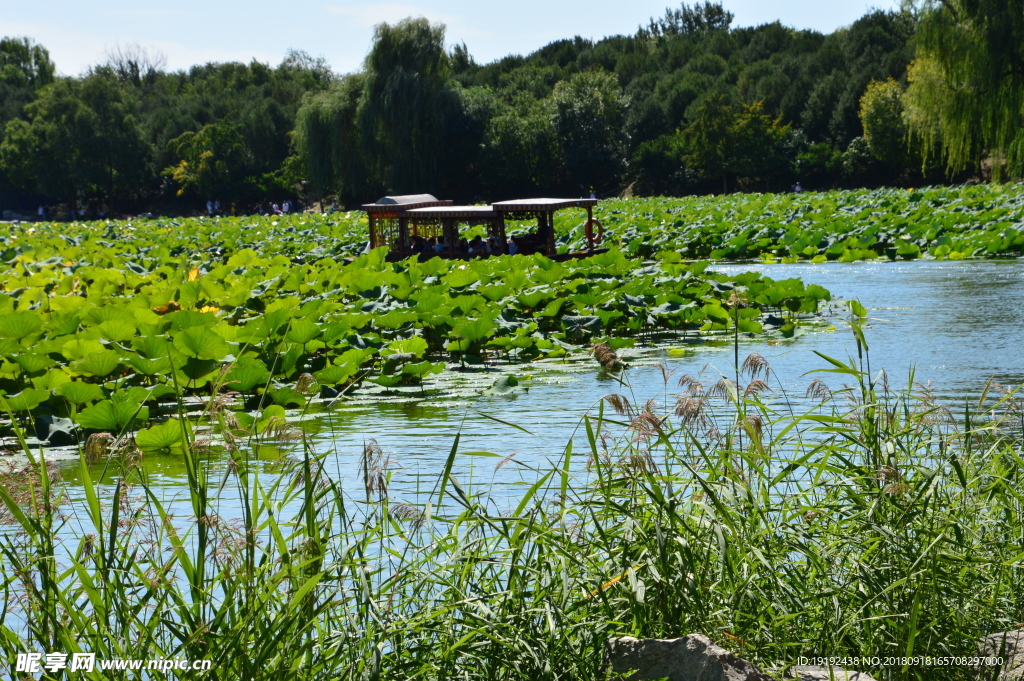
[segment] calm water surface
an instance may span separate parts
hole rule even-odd
[[[813,351],[845,360],[856,356],[856,346],[840,308],[844,299],[858,299],[869,309],[868,339],[872,372],[885,369],[893,386],[905,385],[912,369],[918,382],[930,383],[936,395],[955,404],[980,392],[990,377],[1007,386],[1024,383],[1024,346],[1021,342],[1021,321],[1024,317],[1024,261],[990,261],[948,262],[922,261],[809,265],[729,265],[716,268],[729,273],[755,270],[775,279],[798,277],[830,289],[836,314],[832,330],[820,330],[787,342],[742,341],[739,356],[758,351],[770,362],[776,376],[771,383],[799,397],[815,375],[836,388],[843,382],[833,374],[806,374],[810,370],[827,366]],[[580,419],[608,392],[628,392],[590,362],[560,370],[537,369],[528,392],[502,396],[472,396],[419,401],[349,404],[337,408],[314,439],[317,449],[328,453],[329,469],[355,499],[362,496],[359,463],[364,443],[373,438],[392,460],[392,494],[410,499],[432,490],[457,433],[462,433],[454,472],[464,484],[486,485],[514,496],[516,485],[536,479],[532,468],[542,468],[561,457],[567,442],[575,437],[575,452],[587,452]],[[652,359],[664,362],[674,374],[667,387],[659,367],[638,362],[626,372],[632,394],[640,401],[674,402],[679,375],[700,373],[712,380],[733,373],[732,347],[699,347],[681,351],[661,347]],[[170,502],[184,496],[183,473],[176,461],[153,456],[148,462],[152,482]],[[525,433],[481,416],[481,412],[531,431]],[[234,494],[225,493],[223,511],[230,514]],[[501,457],[511,456],[519,463],[497,467]],[[578,456],[574,469],[583,471],[586,453]],[[535,371],[534,367],[522,367],[522,375]]]

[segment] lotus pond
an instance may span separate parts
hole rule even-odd
[[[658,336],[725,332],[761,334],[767,325],[782,336],[793,336],[802,316],[813,314],[831,296],[826,289],[794,279],[776,282],[756,274],[725,275],[706,271],[706,263],[637,262],[618,250],[561,265],[541,256],[477,260],[386,263],[383,248],[346,263],[331,257],[311,260],[306,234],[268,220],[255,225],[229,220],[178,223],[38,225],[8,237],[7,269],[0,277],[0,385],[4,407],[13,420],[34,428],[39,439],[82,440],[89,432],[130,433],[144,451],[166,450],[180,444],[180,428],[150,421],[201,399],[241,407],[236,420],[241,430],[258,429],[317,394],[329,398],[353,391],[363,381],[387,388],[414,384],[425,394],[430,378],[449,366],[559,358],[599,340],[620,348]],[[71,435],[67,418],[79,427],[79,435]]]
[[[536,256],[455,263],[385,263],[379,250],[352,261],[304,252],[301,229],[337,229],[321,217],[277,222],[195,221],[46,226],[10,235],[0,308],[4,402],[11,433],[72,421],[98,465],[67,466],[62,486],[30,470],[5,482],[1,572],[5,586],[0,645],[9,662],[22,651],[94,651],[99,659],[183,657],[214,662],[210,678],[335,678],[599,679],[602,643],[614,633],[664,637],[700,630],[761,665],[778,671],[801,655],[972,654],[979,637],[1022,622],[1020,402],[1005,391],[1024,380],[1018,325],[1024,310],[1024,263],[1018,260],[925,260],[820,264],[683,264],[675,252],[644,263],[617,252],[561,265]],[[968,679],[966,667],[870,669],[880,680]],[[600,340],[617,349],[630,368],[605,372],[585,350]],[[322,234],[306,250],[338,248]],[[955,414],[943,405],[970,401]]]

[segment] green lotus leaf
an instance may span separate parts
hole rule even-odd
[[[57,313],[52,314],[46,324],[47,335],[51,338],[75,334],[80,326],[80,313],[73,311],[69,312]]]
[[[65,372],[59,369],[52,369],[39,377],[32,378],[31,380],[33,387],[43,390],[55,390],[60,386],[72,380]]]
[[[270,372],[262,361],[256,358],[242,357],[232,365],[226,377],[225,387],[247,393],[258,387],[266,385],[271,376]]]
[[[167,314],[164,318],[170,322],[170,328],[172,332],[180,332],[187,329],[197,327],[210,327],[218,324],[218,319],[213,313],[188,310],[181,310]]]
[[[384,387],[391,387],[401,382],[404,377],[400,374],[383,375],[368,379],[371,382]]]
[[[171,386],[166,384],[158,384],[150,387],[138,386],[133,386],[123,393],[125,401],[129,401],[139,403],[158,400],[164,397],[176,395],[175,389]]]
[[[350,364],[343,364],[339,365],[329,365],[323,369],[312,373],[318,382],[324,385],[337,385],[342,383],[357,373],[358,369],[358,365]]]
[[[98,385],[77,381],[61,384],[54,392],[75,405],[83,405],[103,399],[104,395],[103,391]]]
[[[226,341],[206,326],[191,326],[177,333],[174,337],[173,346],[187,356],[193,358],[215,360],[222,359],[230,353],[230,347]]]
[[[80,425],[88,429],[118,433],[130,425],[133,421],[142,422],[148,421],[149,409],[134,402],[115,402],[108,399],[97,403],[83,410],[76,415],[75,421]]]
[[[308,400],[308,397],[298,392],[292,386],[284,386],[271,392],[270,394],[275,404],[287,407],[301,407],[305,405]]]
[[[543,302],[552,297],[552,292],[545,290],[538,290],[527,293],[521,293],[515,298],[524,309],[535,309]]]
[[[216,360],[206,359],[200,359],[193,357],[189,357],[187,361],[179,368],[180,374],[189,382],[194,383],[212,374],[220,365]]]
[[[50,391],[33,388],[27,388],[16,394],[12,395],[0,395],[0,406],[6,411],[19,412],[26,411],[30,411],[49,399],[50,395]]]
[[[602,327],[600,318],[596,316],[563,316],[561,321],[567,337],[572,338],[588,337],[600,333]]]
[[[104,350],[99,352],[95,352],[80,360],[73,363],[72,367],[76,372],[98,377],[102,378],[110,374],[117,368],[121,361],[119,353],[113,350]]]
[[[317,337],[321,332],[319,325],[312,321],[304,318],[293,320],[286,335],[286,339],[294,343],[301,345],[305,345]]]
[[[107,305],[103,305],[90,309],[86,315],[87,319],[94,324],[101,325],[106,322],[120,320],[134,321],[134,310],[126,308]]]
[[[405,374],[417,377],[422,377],[431,374],[439,374],[444,370],[445,366],[444,362],[433,363],[428,361],[424,361],[419,363],[407,364],[403,366],[401,372]]]
[[[264,433],[276,423],[284,422],[286,415],[286,411],[282,406],[276,405],[272,405],[265,408],[259,418],[255,421],[254,426],[257,433]]]
[[[41,372],[55,365],[57,362],[47,355],[37,354],[22,354],[14,357],[14,361],[20,366],[25,373],[30,374]]]
[[[133,319],[120,318],[109,320],[99,324],[98,328],[103,338],[116,342],[123,342],[132,338],[135,334],[137,329]]]
[[[495,325],[493,321],[485,318],[476,318],[478,319],[467,320],[455,325],[452,333],[457,337],[472,342],[484,339],[492,333],[495,329]]]
[[[170,354],[174,354],[175,352],[167,338],[155,335],[145,335],[147,336],[137,337],[132,339],[132,347],[144,357],[150,359],[167,359]]]
[[[135,436],[135,443],[141,449],[148,452],[159,451],[181,446],[184,442],[184,436],[181,423],[175,419],[169,419],[163,423],[138,431]]]
[[[148,359],[134,353],[127,358],[126,363],[137,373],[147,376],[162,376],[170,372],[171,368],[170,360],[166,358],[160,359]]]
[[[543,310],[534,313],[536,316],[545,317],[557,317],[561,312],[563,306],[568,302],[564,299],[559,298],[551,301],[547,304]]]
[[[418,358],[422,356],[427,350],[429,346],[427,342],[423,337],[415,336],[408,339],[398,340],[392,342],[382,350],[381,354],[385,356],[393,354],[408,354]]]
[[[10,312],[0,315],[0,337],[9,338],[19,340],[38,332],[43,326],[43,319],[38,312],[25,310],[27,311]]]
[[[81,338],[76,338],[66,342],[62,345],[61,352],[65,358],[71,361],[81,360],[95,353],[100,353],[105,351],[105,346],[97,340],[93,340]]]
[[[418,321],[418,315],[414,312],[410,310],[391,310],[386,313],[375,315],[373,319],[374,326],[378,328],[392,330],[398,329],[407,324]]]

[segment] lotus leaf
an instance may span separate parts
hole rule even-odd
[[[270,372],[261,360],[249,357],[244,357],[237,360],[231,367],[227,375],[226,387],[246,393],[251,392],[254,388],[266,385],[271,377]]]
[[[133,318],[127,319],[122,318],[109,320],[98,325],[103,338],[116,342],[123,342],[132,338],[135,334],[137,329]]]
[[[135,444],[144,451],[159,451],[183,446],[184,438],[182,424],[174,418],[146,429],[139,430],[135,436]]]
[[[55,365],[57,361],[46,355],[38,354],[21,354],[14,357],[14,361],[20,366],[25,373],[29,374],[33,374],[41,372]]]
[[[77,381],[65,383],[59,386],[54,392],[58,395],[66,399],[73,404],[78,405],[88,404],[104,398],[103,390],[98,385]]]
[[[103,344],[96,340],[92,340],[81,338],[77,338],[63,343],[61,352],[66,359],[73,361],[80,360],[85,358],[92,354],[104,352],[105,348]]]
[[[49,391],[32,388],[27,388],[16,394],[12,395],[0,395],[0,405],[5,411],[18,412],[33,410],[50,397]]]
[[[72,367],[76,372],[101,378],[106,376],[113,372],[121,362],[120,354],[113,350],[104,350],[92,353],[86,357],[73,363]]]
[[[45,374],[39,377],[32,378],[31,380],[33,387],[43,390],[48,390],[52,391],[71,380],[69,376],[63,371],[59,369],[52,369]]]
[[[190,326],[179,332],[174,336],[173,344],[175,348],[190,358],[214,360],[222,359],[230,353],[230,348],[223,338],[206,326]]]
[[[145,422],[149,416],[148,408],[131,401],[118,402],[108,399],[97,403],[83,410],[76,415],[75,420],[78,424],[85,428],[98,431],[108,431],[114,433],[120,433],[134,421],[141,423]]]
[[[16,340],[20,340],[38,332],[43,326],[43,320],[35,311],[21,311],[0,314],[0,337],[9,338]]]

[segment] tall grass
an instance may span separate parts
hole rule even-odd
[[[457,437],[434,489],[404,500],[390,492],[387,461],[372,442],[365,449],[359,494],[341,488],[329,469],[330,452],[319,454],[284,421],[265,425],[245,441],[230,413],[211,408],[206,416],[232,435],[223,451],[228,465],[217,467],[182,415],[190,518],[175,518],[131,461],[138,455],[130,441],[113,447],[130,465],[112,491],[97,484],[82,453],[83,505],[65,505],[41,451],[0,492],[10,524],[3,532],[1,645],[11,667],[17,652],[95,652],[98,658],[182,658],[212,660],[208,679],[602,679],[602,648],[611,634],[670,637],[699,632],[765,667],[784,665],[803,655],[973,655],[979,637],[1024,623],[1024,485],[1021,408],[1013,393],[994,398],[991,387],[956,415],[913,383],[898,391],[860,367],[826,357],[825,369],[850,384],[834,393],[815,380],[804,397],[772,392],[770,366],[753,354],[731,378],[673,377],[666,368],[661,402],[637,400],[624,380],[622,393],[608,396],[582,418],[588,450],[565,449],[512,504],[463,484],[451,473],[460,451]],[[961,679],[973,673],[962,667],[887,666],[871,671],[879,679]],[[294,456],[277,477],[258,476],[254,452],[264,441],[289,442]],[[217,510],[226,495],[236,496],[242,517],[226,518]],[[138,678],[138,673],[107,671],[90,678]]]

